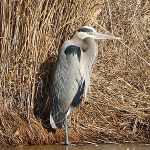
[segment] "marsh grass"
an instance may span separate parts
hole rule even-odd
[[[33,1],[29,0],[24,1],[22,0],[1,0],[0,3],[0,107],[0,145],[5,146],[33,144],[38,144],[61,143],[64,141],[63,130],[58,130],[54,135],[46,130],[43,126],[42,120],[35,117],[33,111],[35,104],[39,99],[41,105],[37,110],[42,112],[44,103],[49,101],[50,97],[49,92],[50,82],[50,78],[59,47],[64,41],[70,38],[75,30],[83,25],[90,25],[94,26],[99,30],[104,31],[104,29],[113,34],[121,37],[126,46],[118,41],[103,41],[99,42],[99,57],[92,76],[92,80],[91,91],[80,107],[74,111],[71,117],[72,125],[69,131],[69,135],[72,141],[83,143],[99,143],[103,142],[107,143],[114,142],[150,142],[150,69],[149,65],[150,59],[150,25],[149,6],[150,4],[148,0],[115,1],[111,0],[104,1],[100,0],[90,1],[92,0],[76,0],[78,1],[68,0],[64,1],[58,0],[37,0]],[[49,108],[48,106],[43,112],[43,115]]]

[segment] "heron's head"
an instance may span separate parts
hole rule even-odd
[[[106,34],[99,32],[98,32],[92,27],[88,26],[84,26],[80,28],[79,28],[75,34],[76,36],[77,34],[78,38],[83,39],[87,38],[100,39],[119,39],[119,38],[112,35]]]

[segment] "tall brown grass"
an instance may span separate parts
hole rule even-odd
[[[41,120],[34,117],[33,110],[35,102],[40,96],[41,105],[45,99],[49,100],[49,77],[59,48],[64,41],[70,38],[75,30],[83,25],[90,25],[95,26],[99,31],[105,29],[113,34],[121,37],[126,46],[132,49],[127,48],[120,41],[103,41],[99,42],[99,57],[92,76],[92,80],[91,91],[78,110],[75,110],[71,118],[72,125],[69,131],[69,135],[72,141],[81,143],[122,142],[150,142],[150,69],[148,64],[150,61],[150,23],[149,8],[150,2],[147,0],[116,1],[110,0],[105,1],[101,0],[79,0],[75,1],[71,0],[34,0],[36,1],[28,0],[1,0],[0,3],[0,107],[0,145],[5,146],[27,144],[38,144],[59,143],[63,142],[64,138],[62,130],[57,131],[56,134],[49,133],[41,124]]]

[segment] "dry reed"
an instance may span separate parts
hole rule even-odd
[[[0,146],[7,146],[33,144],[45,144],[60,143],[64,141],[63,130],[58,130],[54,135],[46,130],[41,124],[41,120],[34,117],[33,111],[35,100],[49,99],[49,77],[60,45],[73,34],[74,30],[83,25],[90,25],[94,26],[99,30],[105,29],[113,34],[121,37],[126,46],[130,47],[135,53],[118,41],[106,41],[99,42],[99,57],[93,73],[92,80],[91,91],[80,107],[74,111],[71,117],[72,125],[69,130],[69,134],[72,141],[82,143],[99,143],[103,142],[107,143],[124,142],[150,142],[150,68],[146,62],[150,63],[150,7],[149,9],[150,2],[147,0],[116,1],[110,0],[97,0],[93,1],[89,0],[79,0],[75,1],[71,0],[34,0],[36,1],[28,0],[1,0],[0,3],[0,111]]]

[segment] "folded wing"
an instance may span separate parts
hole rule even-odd
[[[80,61],[82,53],[82,50],[78,47],[74,45],[68,45],[70,46],[66,47],[64,51],[60,52],[57,59],[56,66],[52,82],[53,84],[53,92],[52,90],[53,96],[53,107],[51,113],[51,121],[53,127],[55,122],[55,127],[61,127],[62,124],[68,111],[68,110],[71,106],[74,107],[78,106],[81,101],[84,92],[85,82],[81,74]]]

